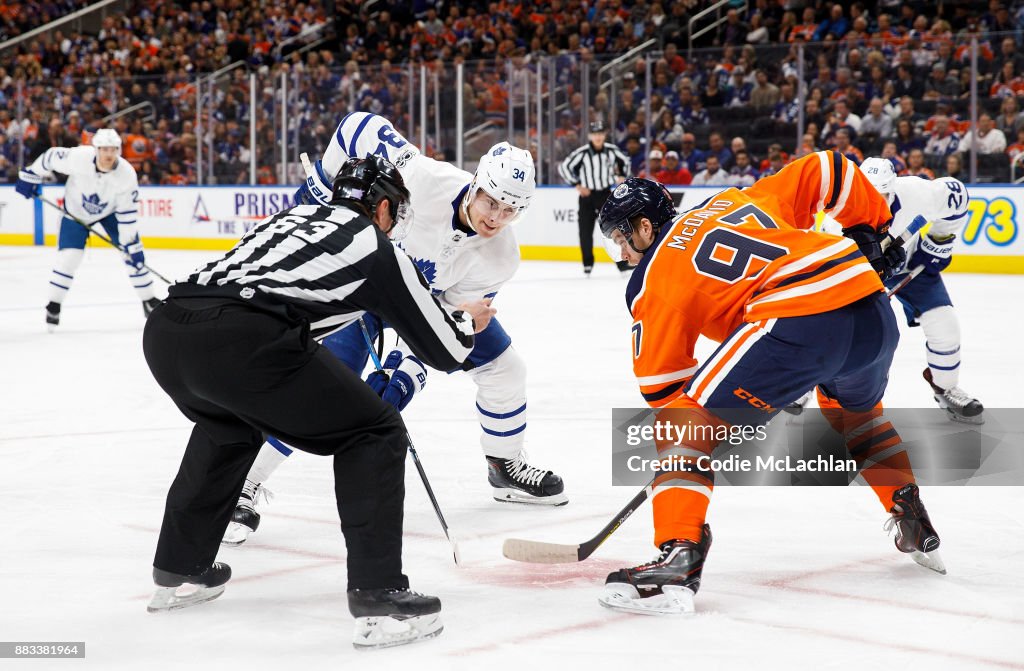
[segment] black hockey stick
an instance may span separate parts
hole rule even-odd
[[[126,249],[98,231],[94,229],[92,225],[87,224],[72,215],[55,203],[41,196],[36,196],[37,199],[62,213],[67,219],[71,220],[85,228],[90,233],[94,235],[111,246],[125,254],[129,254]],[[142,268],[148,271],[156,277],[170,286],[173,282],[143,262]]]
[[[460,555],[457,542],[450,530],[442,512],[410,436],[407,432],[406,437],[408,444],[408,449],[433,508],[445,534],[451,545],[455,565],[460,566]],[[359,317],[358,323],[367,346],[372,360],[377,371],[383,373],[384,371],[381,361],[374,349],[370,335],[363,319]]]
[[[653,496],[653,480],[636,494],[596,536],[579,544],[571,545],[510,538],[503,542],[503,555],[510,560],[532,563],[570,563],[584,561],[617,530],[639,507],[644,501]],[[915,235],[927,223],[923,217],[917,216],[900,236],[895,238],[889,237],[881,244],[883,251],[893,245],[902,246]]]

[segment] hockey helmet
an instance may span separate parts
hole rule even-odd
[[[480,159],[477,170],[467,195],[463,202],[464,211],[468,210],[469,204],[473,202],[480,189],[496,201],[501,210],[495,217],[504,224],[513,223],[519,219],[528,207],[535,190],[535,176],[536,172],[532,156],[528,151],[513,146],[507,142],[501,142],[491,147]]]
[[[344,201],[357,204],[368,216],[372,216],[381,200],[386,200],[393,223],[388,233],[393,241],[401,240],[407,233],[412,221],[412,213],[409,201],[410,194],[398,169],[388,160],[378,155],[371,155],[365,158],[351,158],[344,163],[334,181],[331,204],[340,204]]]
[[[122,141],[117,131],[111,128],[101,128],[94,133],[91,139],[91,145],[97,148],[104,147],[115,147],[120,149],[122,145]]]
[[[603,235],[611,239],[616,230],[629,240],[633,232],[631,220],[640,215],[650,220],[656,233],[664,225],[672,220],[676,213],[672,198],[664,186],[651,180],[635,177],[630,177],[616,187],[606,201],[600,212],[598,221]]]
[[[884,196],[888,196],[894,192],[896,177],[892,162],[886,158],[876,157],[866,158],[860,166],[860,170],[864,173],[870,183],[875,187],[878,192]]]

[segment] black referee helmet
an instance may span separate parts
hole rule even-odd
[[[389,161],[378,155],[372,155],[366,158],[352,158],[344,163],[333,183],[333,190],[331,204],[339,204],[342,200],[357,203],[367,216],[373,216],[379,203],[383,199],[387,200],[391,217],[395,222],[399,221],[403,203],[408,203],[410,194],[398,169]]]

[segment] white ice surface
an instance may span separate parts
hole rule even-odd
[[[897,552],[881,528],[885,515],[869,488],[718,488],[709,513],[715,537],[694,617],[661,619],[608,612],[595,601],[607,571],[648,560],[654,553],[649,507],[643,508],[586,563],[537,567],[505,561],[500,554],[501,541],[509,535],[568,543],[588,539],[633,493],[610,484],[610,407],[642,406],[630,369],[628,319],[616,270],[601,264],[587,281],[576,264],[526,263],[497,300],[500,317],[529,365],[529,449],[533,462],[564,475],[571,503],[553,510],[492,502],[477,437],[471,379],[432,373],[426,392],[406,411],[407,423],[461,548],[465,568],[456,569],[413,467],[407,470],[405,566],[414,588],[443,597],[445,630],[439,638],[411,647],[359,654],[350,647],[352,621],[345,604],[344,545],[339,531],[328,460],[297,453],[269,482],[277,497],[265,511],[261,528],[244,547],[220,551],[235,573],[220,600],[162,616],[147,614],[151,563],[167,487],[175,472],[191,427],[151,378],[141,352],[142,311],[113,252],[89,249],[55,334],[46,334],[42,317],[53,249],[6,247],[0,258],[0,641],[86,641],[85,661],[0,661],[2,669],[472,669],[604,669],[641,668],[726,669],[1024,669],[1024,488],[925,488],[923,498],[941,535],[948,576],[928,572]],[[1021,406],[1024,277],[948,275],[965,331],[962,385],[992,408]],[[920,332],[906,333],[892,373],[888,405],[927,407],[933,402],[920,374],[925,362]],[[182,276],[215,253],[148,251],[147,260],[165,275]]]

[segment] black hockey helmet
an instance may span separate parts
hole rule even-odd
[[[350,158],[343,165],[334,181],[331,204],[339,204],[343,201],[357,203],[367,216],[372,216],[381,200],[386,198],[395,227],[407,222],[409,218],[409,203],[410,193],[399,170],[388,160],[378,155],[372,155],[365,158]]]
[[[632,235],[633,227],[631,220],[640,215],[650,220],[656,232],[676,215],[674,204],[670,195],[664,186],[651,180],[635,177],[629,177],[614,189],[599,213],[599,224],[603,235],[610,239],[616,229],[627,239]]]

